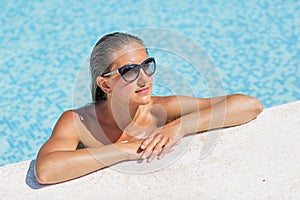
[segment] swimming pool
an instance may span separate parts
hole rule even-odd
[[[178,32],[193,40],[204,48],[213,61],[219,72],[222,79],[223,88],[226,93],[243,93],[258,97],[263,103],[266,108],[294,101],[300,99],[300,43],[299,39],[300,31],[300,2],[290,0],[282,1],[243,1],[233,0],[221,2],[217,1],[202,1],[196,3],[192,0],[182,1],[97,1],[93,0],[76,2],[72,1],[20,1],[1,1],[0,42],[1,51],[0,58],[1,91],[0,100],[1,109],[0,128],[0,166],[7,164],[35,158],[37,152],[40,147],[50,135],[55,122],[62,111],[73,108],[73,89],[77,74],[82,68],[83,63],[95,43],[101,35],[114,31],[129,31],[140,28],[155,27],[167,29]],[[176,72],[176,61],[169,61]],[[191,76],[182,72],[184,77]],[[174,77],[174,81],[181,82]]]

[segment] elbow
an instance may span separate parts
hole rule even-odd
[[[254,118],[260,114],[263,110],[263,106],[260,100],[254,97],[250,97],[249,104],[250,104],[249,108],[251,113],[253,113],[254,117]]]
[[[34,172],[35,172],[35,176],[38,183],[41,184],[50,184],[49,178],[47,174],[47,170],[40,164],[36,164]]]
[[[35,174],[37,182],[42,185],[45,185],[50,184],[48,180],[47,182],[47,178],[44,176],[38,173]]]
[[[257,117],[263,110],[263,106],[261,102],[258,98],[253,97],[244,95],[241,95],[239,100],[244,103],[241,104],[246,114],[247,112],[250,119],[248,120],[251,120]]]
[[[234,100],[232,101],[234,106],[238,109],[239,117],[238,121],[240,121],[236,124],[242,124],[250,121],[256,118],[263,110],[263,106],[260,100],[254,97],[249,96],[241,94],[237,94],[232,96]]]
[[[38,159],[37,158],[36,164],[34,169],[35,177],[38,183],[41,184],[45,185],[46,184],[52,184],[56,182],[53,182],[52,177],[51,171],[53,171],[50,168],[49,161],[42,161]]]

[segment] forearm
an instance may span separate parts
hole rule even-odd
[[[239,125],[250,121],[256,117],[262,110],[262,106],[260,102],[255,98],[250,97],[243,95],[231,95],[226,98],[210,107],[185,115],[172,122],[179,127],[179,131],[185,135],[191,133],[199,132],[207,130],[219,128]]]
[[[71,151],[58,151],[49,153],[42,156],[38,157],[36,164],[36,176],[39,182],[43,184],[49,184],[61,182],[69,180],[76,178],[117,163],[122,161],[127,160],[126,153],[119,148],[116,144],[95,148],[90,148],[82,149]]]

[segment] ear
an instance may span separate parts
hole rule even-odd
[[[96,82],[97,80],[97,84],[106,94],[110,94],[112,91],[111,87],[109,86],[108,81],[106,78],[102,77],[98,76],[100,77],[97,77]]]

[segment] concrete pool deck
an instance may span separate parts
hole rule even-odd
[[[99,199],[138,199],[142,198],[149,199],[222,199],[300,199],[300,100],[291,103],[267,109],[255,120],[241,126],[224,129],[215,146],[207,157],[200,159],[200,150],[209,133],[214,135],[214,131],[206,133],[190,136],[193,140],[191,145],[183,155],[169,166],[155,172],[139,174],[125,173],[109,168],[101,170],[78,179],[55,185],[42,186],[37,183],[33,173],[34,160],[4,166],[0,168],[0,193],[1,199]]]

